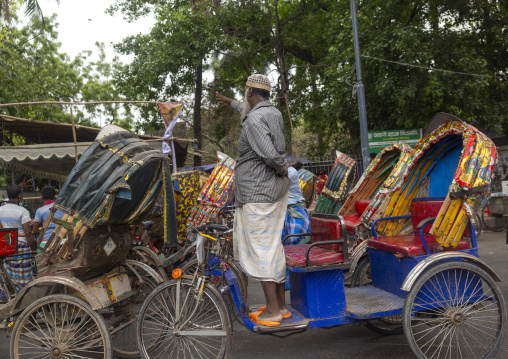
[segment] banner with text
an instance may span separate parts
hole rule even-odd
[[[404,129],[400,130],[374,131],[368,131],[369,149],[370,153],[379,153],[385,147],[392,143],[397,142],[405,143],[414,148],[416,144],[418,144],[419,140],[422,136],[422,129]]]

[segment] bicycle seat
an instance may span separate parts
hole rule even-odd
[[[142,224],[146,230],[150,230],[153,227],[154,223],[153,221],[144,221],[146,222],[142,222]]]
[[[207,223],[203,225],[202,225],[197,228],[199,231],[203,231],[205,230],[212,229],[220,232],[224,232],[229,230],[229,228],[227,226],[219,224],[213,223]]]

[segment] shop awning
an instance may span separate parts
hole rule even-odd
[[[60,181],[64,181],[67,176],[75,164],[75,146],[71,143],[63,143],[52,145],[29,145],[14,147],[0,148],[0,166],[8,170],[36,176],[37,177],[46,178]],[[86,143],[77,145],[78,157],[89,147],[90,143]]]

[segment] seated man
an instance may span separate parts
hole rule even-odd
[[[22,188],[18,185],[12,185],[7,188],[8,201],[4,205],[0,207],[0,220],[2,228],[18,228],[18,253],[20,254],[36,250],[36,246],[30,225],[31,221],[29,211],[20,205],[23,198]],[[32,258],[5,262],[7,273],[21,288],[27,285],[32,279],[33,272],[32,269]],[[0,289],[0,297],[4,297],[5,293]]]
[[[288,168],[288,175],[291,181],[287,210],[282,234],[282,238],[290,234],[305,233],[309,232],[310,222],[308,214],[306,209],[305,200],[302,194],[299,182],[298,170],[304,167],[300,161]],[[298,244],[302,239],[302,237],[289,237],[285,244]]]
[[[55,200],[55,192],[54,188],[50,186],[47,186],[42,189],[41,194],[42,199],[45,201],[43,207],[39,208],[36,212],[34,220],[33,231],[34,235],[39,235],[42,228],[50,211],[54,204]],[[46,230],[43,238],[38,238],[39,246],[44,247],[47,241],[50,237],[57,225],[56,223],[50,222]],[[57,210],[52,218],[61,219],[64,213]],[[41,251],[38,247],[36,252],[41,253]]]

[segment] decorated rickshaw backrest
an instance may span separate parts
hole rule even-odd
[[[375,212],[368,218],[362,217],[364,223],[371,223],[375,218],[406,215],[410,213],[410,206],[412,199],[440,195],[446,195],[430,233],[436,235],[436,240],[445,247],[450,246],[455,246],[463,235],[478,199],[483,198],[488,192],[494,166],[496,162],[496,147],[489,138],[472,126],[457,119],[440,125],[425,137],[421,139],[410,160],[402,181],[385,190],[385,196],[382,202],[375,203]],[[378,226],[377,230],[384,235],[396,235],[407,230],[406,221],[400,220],[384,221]]]
[[[333,166],[327,181],[322,192],[319,197],[315,209],[315,213],[334,214],[341,208],[349,192],[354,186],[358,177],[357,166],[357,162],[345,154],[338,152],[338,156]]]
[[[380,152],[371,162],[353,189],[350,191],[346,201],[337,214],[344,216],[351,214],[356,208],[358,201],[370,200],[376,195],[379,190],[385,187],[387,182],[391,183],[400,177],[401,169],[412,153],[412,149],[408,145],[400,143],[394,143],[384,148]],[[356,211],[361,215],[367,209],[363,206],[367,203],[362,201],[361,211]]]

